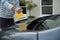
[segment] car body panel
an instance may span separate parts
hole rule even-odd
[[[38,34],[39,40],[60,40],[60,27],[57,27],[55,28],[43,31],[38,32]]]
[[[20,40],[36,40],[36,34],[38,33],[34,32],[19,32],[21,33],[17,33],[14,35],[18,37],[19,35]],[[12,36],[13,36],[13,35],[12,34]]]
[[[5,40],[36,40],[36,34],[38,33],[34,32],[15,32],[17,33],[13,33],[9,35],[8,34],[3,36],[2,39]]]

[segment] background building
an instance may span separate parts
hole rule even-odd
[[[49,15],[60,14],[60,0],[31,0],[38,5],[38,6],[33,9],[32,10],[32,16],[35,16],[36,18],[44,15]],[[24,9],[24,13],[27,15],[29,15],[28,9],[27,11],[26,9],[26,5],[22,5],[21,3],[21,7]]]

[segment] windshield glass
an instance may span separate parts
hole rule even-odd
[[[60,15],[55,15],[51,17],[44,21],[43,24],[45,27],[54,28],[60,26]]]

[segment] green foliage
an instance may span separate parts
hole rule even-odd
[[[37,7],[37,4],[36,4],[31,1],[27,1],[27,7],[26,7],[28,11],[29,9],[29,14],[30,14],[28,18],[32,20],[32,19],[36,17],[31,15],[31,10],[36,7]]]
[[[28,19],[33,20],[35,17],[36,16],[28,16]]]
[[[27,18],[35,18],[35,16],[30,16]]]
[[[31,1],[27,4],[27,9],[30,10],[38,6],[36,5],[38,4],[36,4]]]
[[[37,5],[33,3],[30,3],[27,5],[27,9],[30,10],[36,7],[37,7]]]
[[[26,1],[24,0],[19,0],[19,3],[21,3],[25,5],[26,5]]]
[[[27,4],[27,8],[26,6],[27,10],[31,10],[33,8],[37,7],[37,4],[36,4],[29,0],[25,1],[27,0],[19,0],[19,2],[23,4]]]

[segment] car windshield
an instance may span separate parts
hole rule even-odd
[[[60,26],[60,15],[56,15],[52,16],[43,22],[43,24],[45,27],[54,28]]]

